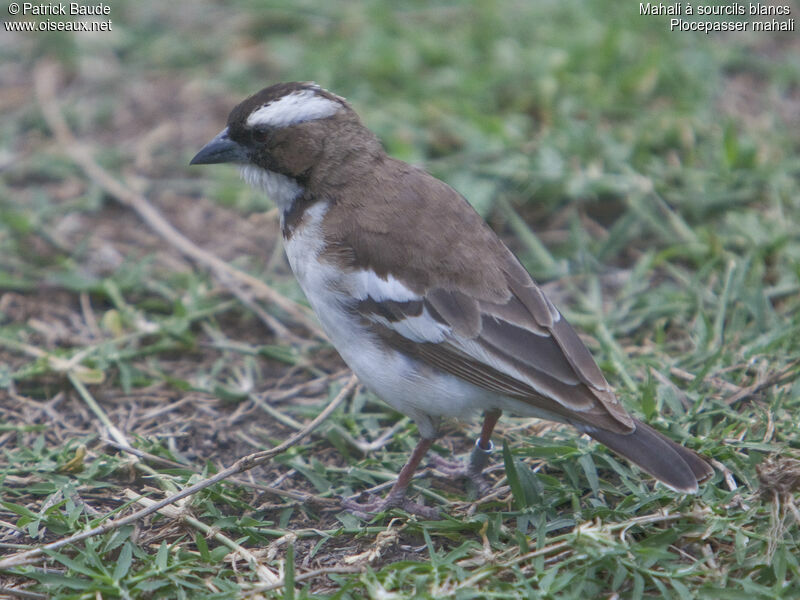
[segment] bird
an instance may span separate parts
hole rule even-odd
[[[229,163],[237,164],[245,181],[268,196],[278,207],[285,252],[292,270],[331,343],[366,388],[416,423],[420,439],[387,495],[364,502],[344,498],[343,505],[359,515],[371,515],[395,507],[435,519],[438,510],[412,501],[407,492],[415,471],[438,436],[441,420],[483,414],[483,426],[466,467],[456,471],[480,484],[493,447],[490,436],[502,412],[569,424],[633,463],[675,492],[693,494],[714,472],[706,458],[676,442],[628,414],[580,337],[512,252],[459,192],[422,169],[389,156],[377,136],[369,130],[346,100],[310,81],[271,84],[232,108],[225,127],[192,158],[190,165]]]

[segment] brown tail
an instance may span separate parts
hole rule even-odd
[[[631,434],[621,434],[592,428],[583,430],[592,437],[635,464],[673,490],[682,493],[697,493],[699,483],[703,483],[713,475],[713,468],[702,456],[674,442],[643,422],[635,421],[636,429]]]

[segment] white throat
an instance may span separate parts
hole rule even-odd
[[[278,207],[282,214],[289,210],[294,202],[305,190],[293,179],[285,175],[277,173],[252,165],[241,165],[240,172],[244,180],[253,187],[264,191],[267,195]]]

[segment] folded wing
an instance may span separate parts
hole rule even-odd
[[[382,286],[374,281],[371,286],[372,293],[359,302],[356,309],[378,334],[394,347],[429,364],[478,386],[522,401],[574,424],[583,424],[620,433],[630,433],[634,427],[632,419],[622,407],[583,343],[571,327],[509,252],[506,266],[508,288],[505,302],[479,300],[462,291],[435,287],[420,295],[403,294],[404,301],[394,301],[377,291]]]

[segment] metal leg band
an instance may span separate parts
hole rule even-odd
[[[489,440],[489,449],[480,448],[480,439],[478,439],[470,455],[469,464],[469,470],[471,473],[480,474],[489,462],[489,458],[494,449],[493,443]]]

